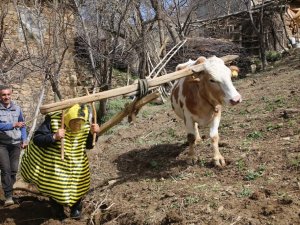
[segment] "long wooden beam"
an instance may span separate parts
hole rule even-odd
[[[84,103],[89,103],[103,99],[115,97],[133,92],[138,90],[138,84],[134,84],[122,87],[89,95],[65,100],[58,102],[48,104],[40,106],[40,113],[44,114],[68,108],[75,104]],[[156,87],[168,82],[187,76],[194,74],[195,72],[199,72],[204,70],[203,64],[199,64],[182,70],[171,73],[158,77],[148,80],[148,84],[149,88]],[[226,63],[228,63],[238,58],[238,55],[228,55],[220,58]]]

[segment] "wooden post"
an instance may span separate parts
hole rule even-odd
[[[61,141],[61,160],[64,161],[64,138],[62,138]],[[61,123],[61,129],[64,129],[64,110],[62,110]]]
[[[92,115],[93,113],[94,124],[97,124],[97,114],[95,106],[95,104],[93,101],[91,104],[93,112]],[[93,139],[92,146],[95,146],[96,142],[96,140],[97,134],[95,133],[93,133]],[[85,88],[87,95],[91,95],[90,94],[87,88]]]

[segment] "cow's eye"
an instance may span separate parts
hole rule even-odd
[[[216,83],[216,81],[212,79],[210,79],[210,82],[215,83]]]

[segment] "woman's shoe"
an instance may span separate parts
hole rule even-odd
[[[81,217],[82,206],[81,199],[77,201],[71,208],[70,217],[74,219],[80,219]]]
[[[80,219],[81,217],[81,210],[77,209],[71,209],[70,217],[74,219]]]

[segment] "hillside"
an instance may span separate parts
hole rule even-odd
[[[136,124],[129,124],[124,121],[100,138],[94,150],[88,152],[92,175],[91,191],[84,199],[84,218],[79,221],[68,219],[61,222],[52,216],[48,199],[23,192],[17,192],[19,204],[6,208],[0,207],[0,223],[6,225],[45,224],[50,225],[63,224],[143,224],[159,225],[174,224],[242,224],[300,224],[300,79],[300,51],[295,51],[267,71],[249,75],[233,82],[243,97],[243,102],[233,107],[225,106],[219,131],[221,139],[220,149],[228,165],[220,171],[211,164],[212,152],[208,136],[208,129],[200,130],[204,142],[197,147],[200,161],[195,165],[186,164],[186,136],[182,122],[173,113],[169,102],[163,105],[147,105],[140,111]]]

